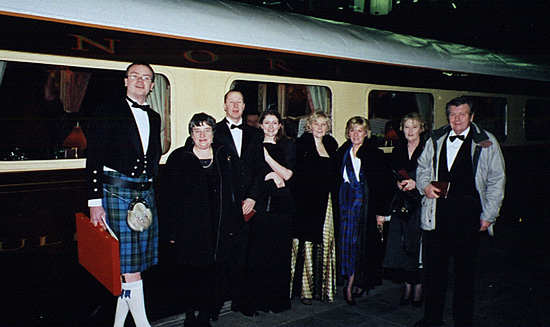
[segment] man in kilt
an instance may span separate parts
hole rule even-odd
[[[158,218],[154,199],[153,180],[158,175],[158,166],[161,153],[160,127],[161,119],[159,114],[152,110],[146,102],[147,96],[153,88],[155,75],[151,65],[144,63],[133,63],[127,69],[124,81],[126,88],[126,97],[106,103],[98,107],[95,118],[91,124],[88,133],[88,154],[86,164],[86,170],[88,182],[88,204],[90,208],[90,219],[94,225],[104,228],[107,223],[119,239],[122,294],[118,299],[114,323],[114,327],[123,326],[129,310],[137,327],[150,326],[145,310],[141,273],[158,262]],[[130,205],[136,200],[142,202],[152,211],[152,224],[143,231],[132,230],[127,222],[127,216]]]

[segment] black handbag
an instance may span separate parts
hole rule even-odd
[[[404,191],[397,189],[390,203],[390,209],[392,217],[394,216],[398,216],[407,220],[412,212],[418,208],[420,204],[421,195],[418,190],[414,189],[409,191]],[[393,170],[394,176],[397,182],[405,179],[405,177],[399,173]]]

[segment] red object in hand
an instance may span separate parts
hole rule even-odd
[[[245,222],[247,222],[253,217],[256,212],[255,208],[254,210],[253,208],[248,214],[244,215],[243,216]],[[244,204],[244,201],[241,203]]]
[[[402,169],[398,171],[399,174],[406,179],[410,179],[410,177],[408,175],[407,171],[403,169]]]
[[[121,295],[120,263],[119,241],[109,234],[109,232],[93,225],[89,218],[84,213],[76,213],[76,225],[78,248],[78,255],[79,263],[115,296]]]

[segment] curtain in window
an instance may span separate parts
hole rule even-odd
[[[0,86],[1,86],[3,79],[3,75],[4,77],[5,70],[7,63],[6,61],[0,61]]]
[[[171,143],[170,126],[170,87],[166,79],[162,75],[156,74],[155,77],[155,84],[153,89],[148,96],[147,102],[161,117],[161,130],[162,150],[164,154],[169,148]]]
[[[416,93],[415,96],[417,107],[419,108],[419,112],[420,114],[424,119],[427,124],[427,129],[431,129],[431,127],[433,123],[433,114],[432,116],[433,108],[433,103],[431,94],[423,93]]]
[[[75,112],[79,112],[82,101],[86,92],[87,86],[91,76],[91,73],[83,72],[75,72],[68,69],[60,70],[60,99],[63,104],[65,112],[73,113]]]
[[[316,111],[322,111],[329,115],[330,115],[330,98],[327,87],[317,86],[307,86],[308,101],[309,113],[312,113]],[[298,137],[304,133],[305,129],[306,118],[301,118],[299,122],[298,129]]]
[[[330,107],[328,90],[326,87],[318,86],[307,86],[308,94],[308,100],[310,111],[310,113],[320,110],[326,113],[326,114],[330,114],[329,109],[330,111],[329,105]]]

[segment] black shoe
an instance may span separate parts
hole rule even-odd
[[[399,304],[400,305],[402,306],[407,305],[410,303],[411,303],[411,298],[406,298],[402,296],[400,299]]]
[[[427,322],[423,319],[422,319],[418,321],[412,326],[415,327],[434,327],[443,326],[444,324],[443,322],[437,323],[429,323]]]
[[[423,303],[423,298],[418,299],[420,300],[412,300],[411,302],[412,306],[417,307],[421,307]]]
[[[240,306],[236,303],[232,302],[231,307],[231,311],[237,312],[241,311],[240,308]]]
[[[368,292],[364,289],[360,289],[362,290],[360,292],[356,292],[352,293],[352,297],[355,298],[362,297],[365,292],[368,296]]]
[[[301,300],[300,300],[302,304],[307,305],[312,305],[312,299],[308,298],[301,298]]]
[[[198,323],[198,321],[194,313],[186,313],[186,317],[184,323],[184,327],[196,327]]]

